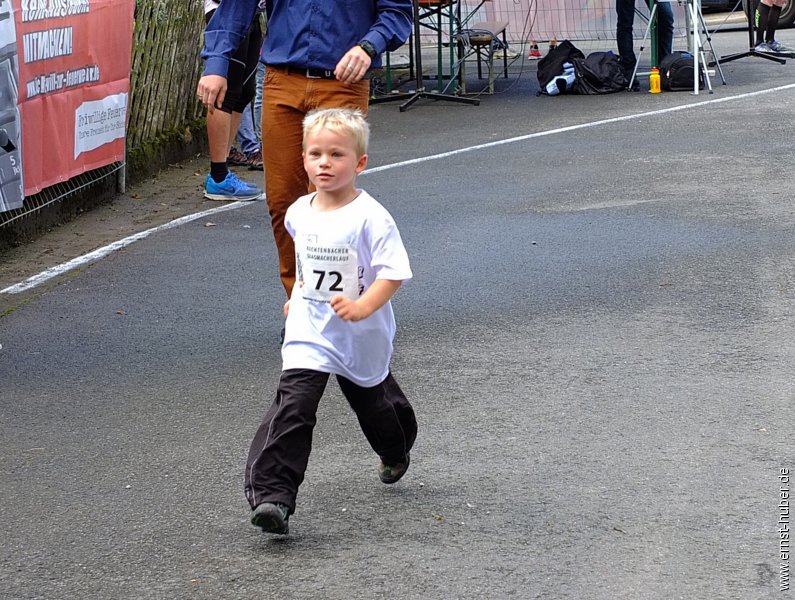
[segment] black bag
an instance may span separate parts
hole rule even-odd
[[[661,90],[672,91],[693,91],[694,63],[694,58],[692,54],[686,52],[676,51],[664,57],[659,63]],[[703,89],[704,85],[703,74],[701,69],[699,69],[698,77],[699,83],[699,89]]]
[[[593,52],[585,58],[574,58],[575,79],[572,89],[572,93],[588,95],[612,93],[627,89],[628,82],[617,55],[611,52]]]
[[[563,40],[548,52],[538,63],[537,72],[537,76],[540,87],[540,93],[544,93],[549,83],[556,77],[562,75],[564,71],[563,63],[573,63],[576,58],[584,58],[583,52],[577,48],[568,40]]]

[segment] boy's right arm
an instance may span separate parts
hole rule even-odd
[[[367,318],[386,304],[400,287],[402,281],[396,280],[377,279],[362,296],[355,300],[339,295],[331,298],[330,305],[341,319],[349,321],[359,321]]]

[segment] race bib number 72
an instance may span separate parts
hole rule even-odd
[[[354,299],[359,298],[358,264],[356,250],[351,244],[329,244],[295,239],[297,280],[301,295],[306,299],[327,302],[334,296],[341,295]]]

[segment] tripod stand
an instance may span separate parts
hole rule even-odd
[[[687,8],[693,30],[689,32],[692,36],[692,47],[694,58],[694,87],[693,94],[698,95],[700,86],[699,75],[700,70],[710,94],[713,92],[704,49],[704,41],[709,46],[712,56],[717,56],[699,4],[696,0],[686,0]],[[645,42],[649,35],[657,10],[658,4],[662,2],[681,2],[681,0],[657,0],[652,6],[649,19],[639,51],[642,55]],[[631,89],[636,77],[640,60],[637,60],[628,87]],[[726,85],[726,80],[719,61],[716,57],[715,62],[723,84]],[[704,39],[701,38],[704,33]]]
[[[414,49],[415,59],[414,64],[416,71],[416,90],[409,100],[401,104],[399,108],[400,112],[404,112],[420,99],[425,98],[435,100],[445,100],[464,104],[479,105],[479,100],[470,98],[461,97],[454,95],[431,91],[426,90],[423,79],[420,33],[420,21],[419,0],[413,0],[414,20]]]
[[[721,62],[728,62],[749,56],[754,56],[766,59],[783,65],[787,62],[785,59],[768,53],[756,51],[754,41],[754,23],[753,14],[755,10],[756,3],[751,0],[738,0],[738,4],[734,6],[736,8],[742,1],[744,10],[746,14],[748,26],[748,31],[749,47],[748,51],[728,55],[720,58]],[[792,58],[795,58],[795,55],[788,55]]]
[[[698,96],[699,84],[699,78],[698,76],[699,68],[702,70],[704,79],[708,87],[710,94],[714,93],[709,76],[708,65],[705,54],[704,47],[704,41],[701,36],[703,34],[710,49],[712,57],[715,57],[715,65],[721,78],[723,85],[726,85],[726,80],[720,63],[722,59],[718,59],[708,30],[702,13],[700,0],[687,0],[687,5],[692,26],[692,47],[695,58],[694,65],[694,89],[693,94]]]

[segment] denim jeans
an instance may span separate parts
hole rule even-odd
[[[257,139],[262,140],[261,116],[262,110],[262,97],[263,91],[262,87],[264,82],[265,70],[265,63],[259,62],[257,67],[256,76],[256,93],[253,105],[253,114],[254,126],[257,138]]]
[[[633,30],[635,11],[635,0],[616,0],[617,27],[616,32],[617,47],[622,64],[626,71],[630,72],[635,68],[636,58],[634,51]],[[657,3],[657,57],[658,61],[672,52],[672,45],[674,29],[674,16],[672,6],[670,2]]]
[[[236,140],[241,150],[244,154],[249,155],[256,151],[260,150],[260,146],[259,137],[256,133],[254,126],[254,122],[252,114],[252,105],[248,104],[243,112],[239,128],[236,136]]]

